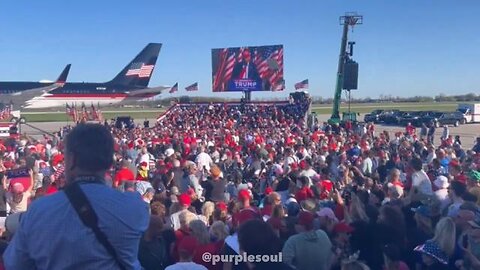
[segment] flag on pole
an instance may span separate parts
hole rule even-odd
[[[71,109],[72,107],[72,113],[73,121],[76,122],[78,121],[78,115],[77,111],[76,104],[72,103]]]
[[[96,109],[93,104],[92,102],[91,107],[91,112],[92,120],[98,120],[98,114]]]
[[[82,112],[82,120],[84,121],[88,121],[89,117],[88,116],[88,112],[86,107],[84,103],[82,103],[82,108],[81,106]]]
[[[172,87],[171,88],[169,91],[169,93],[174,93],[178,91],[178,82]]]
[[[3,120],[9,118],[11,115],[11,105],[5,105],[3,109],[0,112],[0,120]]]
[[[98,121],[102,122],[103,120],[103,115],[101,110],[100,107],[99,102],[97,105],[97,115]]]
[[[186,87],[185,90],[188,91],[198,91],[198,82],[196,82],[191,85]]]
[[[308,89],[309,87],[309,83],[307,78],[306,80],[304,80],[295,84],[295,86],[294,84],[295,90],[304,89]]]

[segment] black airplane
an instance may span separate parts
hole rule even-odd
[[[39,108],[60,107],[65,106],[65,104],[80,103],[107,105],[145,100],[157,95],[170,87],[163,86],[148,88],[149,81],[153,73],[154,69],[162,44],[158,43],[150,43],[114,78],[111,81],[103,83],[83,83],[76,82],[66,83],[61,87],[53,89],[31,99],[26,101],[24,108],[30,108],[35,109]]]
[[[43,81],[37,82],[21,82],[17,81],[7,82],[0,82],[0,99],[5,103],[10,102],[16,104],[22,104],[26,101],[34,97],[39,96],[50,91],[60,88],[64,86],[68,76],[71,65],[69,63],[64,69],[58,78],[55,82],[47,82]]]

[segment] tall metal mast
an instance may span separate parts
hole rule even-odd
[[[335,92],[333,104],[333,108],[331,117],[329,122],[340,123],[340,114],[339,110],[343,85],[344,66],[347,59],[348,58],[346,49],[348,40],[348,34],[349,26],[353,26],[357,24],[363,24],[363,16],[356,14],[358,13],[351,12],[339,17],[340,25],[343,25],[343,31],[339,59]]]

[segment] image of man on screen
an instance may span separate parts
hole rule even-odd
[[[250,50],[248,49],[244,49],[242,53],[242,60],[235,64],[232,75],[232,79],[236,80],[243,79],[248,79],[252,80],[261,81],[257,68],[251,56]]]

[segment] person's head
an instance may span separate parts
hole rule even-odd
[[[349,208],[350,214],[353,221],[358,221],[369,222],[369,218],[365,211],[364,204],[357,195],[353,194],[351,196],[351,200]]]
[[[150,218],[149,226],[146,233],[146,237],[150,237],[148,238],[153,239],[157,238],[161,236],[164,224],[164,223],[161,217],[159,216],[151,215]]]
[[[298,221],[296,225],[295,224],[295,229],[298,233],[310,231],[313,229],[313,222],[315,217],[314,216],[311,212],[305,211],[301,211],[298,217]]]
[[[178,252],[180,260],[181,261],[185,262],[192,261],[192,260],[199,245],[198,240],[193,236],[185,236],[180,242],[178,246]]]
[[[127,168],[131,165],[129,161],[127,159],[123,159],[121,163],[121,167],[123,168]]]
[[[245,252],[249,255],[276,255],[282,249],[280,240],[275,233],[272,227],[267,223],[259,219],[255,219],[246,222],[241,225],[238,231],[238,240],[241,253]]]
[[[320,228],[323,230],[327,231],[331,231],[334,225],[338,223],[339,222],[332,209],[327,207],[324,207],[317,212],[318,220],[319,218]]]
[[[282,205],[275,205],[274,207],[273,205],[272,213],[271,217],[282,218],[286,217],[285,216],[285,211]]]
[[[211,226],[209,231],[211,240],[214,241],[221,241],[225,239],[228,235],[228,231],[226,226],[224,222],[220,221],[215,221]]]
[[[398,168],[393,168],[390,172],[390,182],[396,181],[400,181],[400,170],[396,169]]]
[[[300,182],[301,187],[305,187],[308,186],[309,182],[309,178],[306,176],[302,176],[298,178],[299,184]]]
[[[75,181],[74,179],[79,176],[97,176],[103,178],[106,171],[113,165],[114,147],[114,143],[112,135],[103,125],[95,124],[80,124],[71,130],[66,137],[65,146],[65,174],[67,182]]]
[[[390,184],[390,182],[387,187],[387,194],[389,198],[394,199],[399,199],[403,197],[404,191],[402,187],[394,184]]]
[[[187,167],[188,174],[195,174],[197,171],[197,166],[194,164],[189,164]]]
[[[151,203],[150,207],[151,211],[151,215],[153,216],[157,216],[164,217],[166,214],[166,209],[165,205],[158,201],[155,201]]]
[[[437,224],[435,228],[435,232],[433,240],[436,242],[443,252],[449,256],[453,255],[455,249],[455,245],[456,229],[454,221],[450,217],[445,217],[440,220]]]
[[[202,220],[196,219],[194,220],[193,220],[189,223],[189,227],[191,231],[191,235],[195,237],[200,244],[208,244],[210,241],[210,237],[207,226],[206,225]]]
[[[433,227],[432,214],[430,209],[426,206],[423,205],[416,208],[412,209],[415,213],[414,215],[414,219],[416,223],[416,227],[421,230],[428,233],[433,233]]]
[[[208,201],[204,203],[201,210],[203,215],[207,218],[207,222],[209,222],[210,217],[212,216],[215,209],[215,204],[213,202],[209,201]]]
[[[421,159],[415,157],[410,160],[410,166],[414,169],[412,170],[419,172],[417,171],[421,171],[423,167],[423,163],[422,163]]]
[[[251,54],[249,49],[245,48],[242,52],[242,57],[246,62],[250,62],[251,58]]]
[[[452,199],[456,199],[460,198],[465,194],[463,193],[467,192],[466,185],[458,181],[452,181],[449,188],[448,189],[449,192],[448,193],[450,198]]]
[[[471,202],[464,202],[460,207],[458,211],[454,217],[453,218],[454,221],[456,226],[456,229],[462,232],[466,231],[470,226],[469,227],[469,222],[474,220],[475,218],[475,213],[478,212],[478,208],[475,203]]]
[[[422,258],[422,262],[427,266],[430,266],[439,263],[446,265],[448,264],[448,256],[440,247],[436,241],[431,240],[427,240],[425,243],[415,248],[414,251],[421,253]]]
[[[273,192],[269,194],[267,198],[268,198],[269,203],[274,206],[276,205],[280,205],[281,203],[281,198],[280,194],[276,192]]]
[[[181,209],[188,209],[189,206],[190,208],[191,202],[191,198],[189,194],[185,193],[182,194],[178,196],[178,201]]]
[[[240,203],[245,206],[249,206],[250,204],[251,199],[251,195],[248,189],[242,189],[238,192],[238,196],[237,197]]]
[[[190,228],[189,226],[192,221],[196,219],[197,219],[196,215],[189,211],[184,211],[180,213],[179,218],[180,225],[181,229],[185,230],[189,230]]]

